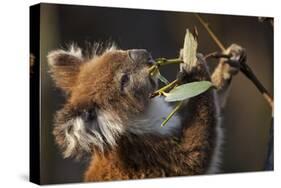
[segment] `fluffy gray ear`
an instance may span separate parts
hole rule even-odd
[[[51,75],[56,84],[56,86],[62,89],[67,92],[70,92],[73,85],[79,72],[79,68],[82,63],[83,63],[83,59],[81,49],[72,45],[67,51],[59,49],[60,50],[55,50],[50,52],[47,57]]]
[[[53,131],[53,134],[57,143],[61,149],[63,153],[64,158],[73,157],[80,158],[86,154],[90,154],[96,151],[103,152],[103,151],[116,146],[116,141],[122,130],[123,130],[121,124],[113,116],[109,115],[105,112],[103,113],[95,109],[88,110],[84,110],[78,113],[66,107],[65,108],[57,112],[55,120],[55,127]]]
[[[98,147],[101,150],[103,150],[103,139],[98,132],[99,132],[96,127],[97,121],[95,110],[78,112],[67,106],[61,110],[56,113],[55,122],[55,126],[53,132],[54,137],[56,142],[60,148],[63,153],[64,158],[73,157],[79,158],[88,153],[92,153],[94,146]]]

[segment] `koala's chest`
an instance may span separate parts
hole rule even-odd
[[[158,97],[153,99],[147,108],[146,111],[137,117],[130,120],[128,127],[128,130],[131,132],[139,135],[144,134],[159,134],[165,136],[169,136],[173,135],[177,133],[181,130],[181,120],[179,116],[175,115],[167,122],[166,126],[162,127],[161,128],[161,124],[165,119],[171,113],[173,109],[173,107],[168,104],[162,97]]]

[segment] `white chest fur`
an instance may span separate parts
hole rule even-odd
[[[174,115],[168,122],[164,127],[161,127],[161,124],[166,117],[170,114],[173,109],[167,102],[165,102],[163,97],[155,97],[151,102],[149,106],[145,112],[141,115],[131,121],[129,126],[129,131],[134,133],[137,134],[142,134],[151,133],[165,135],[172,135],[176,132],[180,130],[181,126],[181,122],[179,117],[178,115]]]

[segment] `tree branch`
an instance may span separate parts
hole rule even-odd
[[[245,59],[241,61],[241,71],[248,79],[252,81],[252,82],[260,92],[268,103],[273,111],[273,98],[269,93],[258,79],[250,67],[246,63],[246,59]],[[208,33],[214,41],[222,51],[223,52],[227,50],[218,38],[211,29],[208,24],[200,15],[195,13],[195,16],[207,31]]]

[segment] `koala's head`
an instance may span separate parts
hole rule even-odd
[[[57,112],[55,119],[55,127],[53,132],[58,144],[64,152],[64,157],[77,156],[94,151],[102,152],[107,149],[115,146],[120,135],[125,134],[130,125],[129,120],[137,116],[144,111],[149,102],[149,94],[155,90],[157,86],[157,79],[150,76],[149,69],[154,62],[149,53],[144,49],[122,50],[111,47],[105,50],[102,54],[94,56],[90,58],[85,58],[79,48],[73,46],[68,50],[58,50],[50,52],[48,56],[48,61],[50,69],[50,73],[57,87],[62,89],[66,94],[67,98],[63,109]]]

